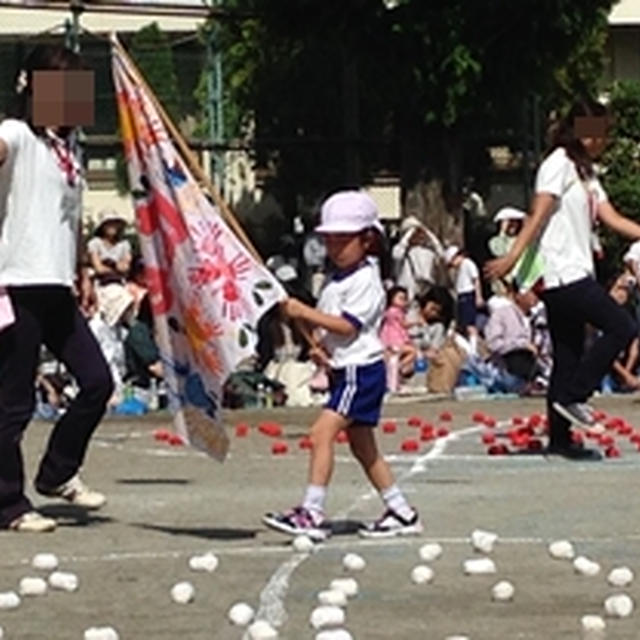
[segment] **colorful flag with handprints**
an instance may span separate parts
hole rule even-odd
[[[202,192],[170,138],[161,116],[128,58],[115,44],[112,51],[112,64],[120,121],[120,129],[134,202],[136,218],[159,349],[161,353],[176,430],[192,444],[220,460],[226,456],[229,441],[221,422],[222,391],[225,380],[241,361],[253,353],[257,339],[256,326],[261,315],[285,296],[285,292],[266,267],[257,261],[226,224],[218,210]]]

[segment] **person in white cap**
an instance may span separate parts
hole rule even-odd
[[[313,352],[315,359],[323,362],[330,370],[330,399],[311,427],[312,448],[309,465],[308,484],[301,505],[283,513],[267,513],[262,520],[269,527],[292,536],[304,534],[316,540],[326,539],[330,532],[325,515],[325,499],[334,464],[334,441],[340,431],[347,431],[352,452],[381,496],[386,508],[381,518],[359,530],[363,537],[381,537],[416,534],[423,530],[417,511],[411,507],[395,482],[391,469],[378,449],[373,429],[379,420],[386,384],[386,375],[383,346],[378,335],[385,304],[385,295],[377,263],[368,256],[373,247],[380,245],[379,236],[382,232],[375,203],[366,193],[359,191],[340,191],[324,201],[321,210],[321,224],[316,230],[324,235],[329,258],[335,270],[323,288],[316,308],[308,306],[293,297],[281,304],[288,316],[316,327],[319,345]]]
[[[130,242],[122,236],[127,224],[121,215],[114,211],[109,209],[100,211],[99,222],[94,232],[94,237],[87,243],[87,250],[98,284],[103,285],[115,283],[123,284],[131,266],[132,252]]]
[[[618,354],[627,347],[638,331],[631,318],[596,281],[591,241],[592,231],[598,220],[615,231],[636,240],[640,238],[640,225],[619,214],[610,202],[596,174],[594,161],[606,147],[608,122],[606,107],[594,100],[583,100],[575,104],[563,119],[558,122],[552,133],[552,148],[537,171],[535,194],[530,213],[521,232],[507,254],[485,264],[485,272],[488,278],[501,278],[511,271],[527,247],[536,245],[543,260],[544,291],[541,296],[547,309],[554,359],[547,397],[547,407],[550,434],[548,452],[576,460],[599,460],[602,456],[597,451],[582,447],[572,442],[571,427],[575,425],[590,428],[597,424],[597,416],[587,402]],[[590,348],[585,351],[585,332],[587,323],[602,332]]]
[[[489,249],[494,256],[498,257],[504,255],[509,249],[515,238],[520,231],[526,217],[526,213],[519,209],[508,206],[500,209],[496,214],[493,219],[499,226],[498,234],[489,239],[488,243]]]
[[[406,288],[410,303],[419,295],[425,293],[427,289],[435,283],[438,263],[437,262],[442,253],[442,245],[436,236],[419,220],[414,216],[408,216],[402,220],[400,227],[400,240],[392,247],[392,257],[397,285]]]

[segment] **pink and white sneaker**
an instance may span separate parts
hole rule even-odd
[[[325,520],[302,506],[298,506],[286,512],[282,513],[275,513],[271,512],[264,515],[261,522],[273,529],[291,536],[306,535],[315,542],[324,541],[330,536],[330,530]]]

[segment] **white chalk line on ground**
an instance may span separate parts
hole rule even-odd
[[[283,626],[287,619],[287,615],[284,603],[292,573],[311,555],[307,554],[295,554],[292,559],[282,564],[270,578],[260,594],[260,602],[255,618],[266,620],[276,628]],[[448,443],[457,440],[466,435],[476,432],[483,427],[474,426],[451,433],[444,437],[436,439],[428,452],[418,457],[410,469],[396,479],[398,484],[425,470],[427,461],[437,458],[445,451]],[[360,496],[346,509],[336,514],[335,519],[342,519],[349,515],[363,501],[368,501],[378,492],[374,489],[370,489]],[[249,634],[245,633],[242,640],[249,640]]]
[[[163,551],[120,551],[97,555],[81,555],[59,556],[60,565],[123,562],[121,561],[170,560],[189,557],[209,551],[221,557],[245,556],[250,557],[292,555],[292,547],[288,544],[270,546],[260,545],[247,545],[217,548],[213,546]],[[445,545],[470,545],[470,537],[435,537],[421,537],[397,538],[376,540],[349,537],[343,540],[332,538],[330,543],[316,545],[313,552],[319,552],[326,549],[371,549],[391,547],[419,547],[426,543],[435,542]],[[576,544],[601,544],[618,543],[622,541],[635,542],[640,541],[640,534],[595,537],[575,537],[570,540]],[[554,540],[552,537],[501,537],[498,540],[501,546],[535,545],[545,545]],[[32,557],[23,557],[13,561],[0,561],[0,569],[16,568],[32,564]],[[308,554],[293,553],[294,556],[301,556],[306,559]]]

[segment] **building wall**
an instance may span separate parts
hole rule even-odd
[[[615,4],[609,16],[609,24],[613,26],[634,25],[638,25],[640,22],[640,0],[621,0]]]
[[[84,28],[94,33],[127,32],[135,32],[150,22],[156,21],[162,30],[172,32],[195,32],[204,19],[191,17],[181,17],[107,14],[86,12],[81,17],[81,22]],[[69,12],[57,10],[19,9],[0,7],[0,36],[17,36],[22,35],[29,36],[62,27],[69,16]]]
[[[633,80],[640,81],[640,24],[636,26],[629,25],[612,27],[607,48],[608,66],[606,77],[608,83],[618,80]]]

